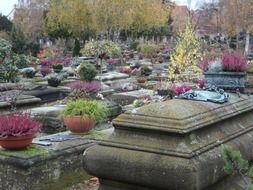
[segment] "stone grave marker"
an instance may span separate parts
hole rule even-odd
[[[224,169],[224,163],[222,157],[222,146],[227,145],[231,146],[235,149],[240,150],[246,160],[253,160],[253,142],[252,138],[253,134],[253,96],[244,95],[230,94],[229,102],[222,104],[218,104],[209,102],[175,99],[158,103],[152,103],[148,105],[128,111],[116,118],[113,122],[115,129],[113,135],[98,142],[98,144],[91,147],[86,150],[84,156],[84,167],[89,174],[99,177],[101,190],[130,190],[134,189],[143,190],[163,190],[167,189],[174,190],[204,190],[221,180],[226,176]]]

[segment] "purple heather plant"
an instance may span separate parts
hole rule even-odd
[[[234,52],[224,52],[222,57],[222,61],[223,71],[241,72],[243,72],[247,70],[249,65],[248,65],[246,56],[242,53],[240,52],[236,51]]]
[[[88,93],[99,92],[97,91],[101,90],[101,86],[100,82],[94,81],[89,82],[83,81],[82,81],[78,80],[80,81],[75,81],[71,83],[70,82],[69,88],[70,86],[71,90],[80,89]]]
[[[15,114],[5,115],[0,115],[0,137],[2,138],[6,138],[9,136],[22,136],[26,135],[33,134],[37,133],[41,127],[41,124],[31,118],[29,114],[13,113]]]
[[[49,66],[50,65],[50,61],[48,59],[44,59],[40,61],[40,65],[43,66]]]

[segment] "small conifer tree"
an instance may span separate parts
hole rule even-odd
[[[80,56],[80,49],[81,51],[80,43],[78,39],[75,39],[74,47],[73,50],[72,55],[73,57]]]
[[[177,42],[175,50],[171,57],[171,64],[170,64],[168,73],[171,80],[178,80],[181,73],[193,72],[194,74],[201,73],[200,69],[197,65],[197,61],[201,56],[201,45],[197,37],[192,23],[190,19],[188,19],[186,23],[185,29],[181,32],[179,34],[177,38]]]
[[[249,163],[247,160],[243,159],[241,154],[240,151],[233,150],[231,147],[225,146],[224,145],[223,152],[223,159],[225,163],[224,169],[226,173],[231,174],[239,174],[244,180],[247,185],[247,189],[245,190],[253,190],[253,186],[252,182],[253,178],[253,166],[249,164]],[[248,179],[250,180],[246,180],[246,178]]]

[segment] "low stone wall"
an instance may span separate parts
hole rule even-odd
[[[6,190],[61,190],[66,187],[79,183],[88,178],[87,174],[83,169],[82,164],[83,166],[82,156],[87,147],[91,146],[95,141],[91,139],[107,136],[109,132],[100,132],[96,131],[86,135],[73,135],[69,132],[61,133],[49,136],[45,136],[40,138],[49,139],[45,142],[51,142],[50,146],[31,145],[27,150],[21,151],[9,151],[0,148],[0,190]],[[61,142],[53,142],[61,138],[66,140]],[[68,140],[65,138],[71,138]],[[35,142],[39,140],[37,138]]]

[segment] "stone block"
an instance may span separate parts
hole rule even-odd
[[[100,177],[100,185],[99,190],[130,190],[134,189],[145,190],[199,190],[206,189],[222,179],[226,174],[223,169],[224,165],[222,157],[222,145],[228,145],[241,151],[245,159],[253,160],[253,142],[252,138],[253,134],[253,96],[230,94],[229,103],[217,104],[209,102],[205,102],[175,99],[159,103],[152,103],[148,105],[128,111],[116,118],[113,122],[115,129],[114,133],[108,138],[104,139],[97,144],[87,149],[84,155],[84,167],[89,174]]]
[[[0,190],[6,190],[61,190],[67,187],[81,182],[89,177],[87,173],[82,168],[83,161],[82,160],[82,155],[86,148],[90,146],[94,143],[94,138],[101,138],[111,133],[111,130],[108,131],[92,132],[87,135],[74,135],[68,132],[40,137],[48,140],[43,142],[49,142],[53,145],[47,146],[31,145],[27,150],[19,151],[8,151],[0,148]],[[67,137],[70,137],[69,141]],[[35,140],[39,141],[39,138]],[[54,137],[57,135],[57,138]]]
[[[47,102],[54,101],[65,98],[69,93],[69,89],[61,88],[57,88],[42,86],[39,87],[30,91],[27,91],[23,93],[26,95],[31,95],[41,99],[42,102]]]
[[[121,79],[129,78],[129,75],[127,74],[121,73],[114,71],[113,72],[105,73],[100,76],[97,76],[96,79],[104,81],[112,80],[116,80]]]
[[[111,96],[110,99],[115,102],[121,105],[125,105],[132,104],[134,100],[139,98],[140,96],[144,95],[148,95],[152,96],[154,95],[154,91],[153,90],[141,89],[139,90],[127,92],[116,93]]]

